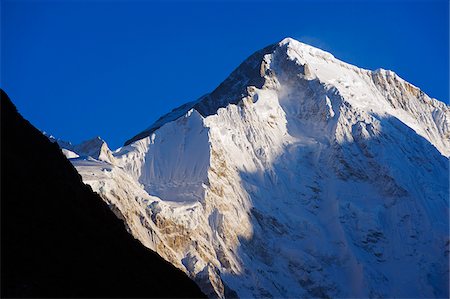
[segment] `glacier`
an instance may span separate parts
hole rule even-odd
[[[111,150],[101,138],[95,138],[80,145],[59,143],[86,183],[104,199],[133,236],[194,279],[210,298],[253,297],[449,297],[449,197],[450,107],[429,96],[391,71],[381,69],[374,71],[362,69],[339,60],[331,54],[288,37],[253,54],[213,91],[166,114],[146,129],[130,139],[119,149]]]

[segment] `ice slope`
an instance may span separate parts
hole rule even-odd
[[[205,293],[212,297],[409,297],[448,297],[448,224],[449,157],[450,152],[449,107],[425,94],[390,71],[361,69],[338,60],[328,53],[288,38],[253,54],[243,63],[213,92],[168,114],[114,152],[109,160],[79,158],[71,160],[85,181],[108,202],[117,215],[125,221],[130,232],[142,242],[194,278]]]

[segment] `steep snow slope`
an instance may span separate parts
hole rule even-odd
[[[257,52],[240,65],[215,91],[170,113],[112,153],[113,159],[101,162],[80,158],[71,160],[86,182],[91,185],[127,224],[131,233],[143,243],[192,276],[209,296],[271,297],[448,297],[448,170],[448,158],[450,154],[449,107],[425,94],[390,71],[369,71],[341,62],[328,53],[288,38]]]

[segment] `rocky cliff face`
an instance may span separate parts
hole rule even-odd
[[[253,54],[212,93],[176,109],[127,142],[125,146],[113,152],[111,161],[88,160],[80,158],[71,160],[83,178],[107,202],[136,238],[195,279],[205,293],[212,297],[448,297],[448,179],[450,147],[449,107],[427,95],[392,72],[383,70],[372,71],[361,69],[338,60],[330,54],[288,38]]]
[[[53,144],[36,129],[19,115],[5,93],[1,90],[1,253],[1,297],[111,297],[183,297],[204,297],[199,288],[187,276],[140,243],[126,232],[124,225],[110,210],[100,197],[84,184],[74,168],[61,152],[57,145]]]

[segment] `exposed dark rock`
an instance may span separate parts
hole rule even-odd
[[[89,186],[83,184],[80,177],[72,165],[61,152],[57,144],[51,142],[27,121],[22,118],[5,93],[1,90],[1,297],[205,297],[198,287],[182,272],[134,239],[126,230],[123,222],[116,217],[107,205]]]

